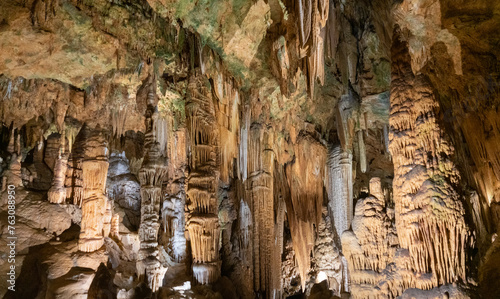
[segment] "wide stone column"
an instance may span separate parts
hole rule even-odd
[[[466,282],[466,255],[469,233],[464,217],[465,212],[461,197],[457,192],[460,176],[453,162],[454,149],[437,119],[440,107],[432,86],[424,75],[413,73],[407,45],[395,34],[392,50],[392,75],[390,105],[390,142],[389,147],[394,163],[394,178],[393,182],[396,226],[401,248],[406,249],[409,256],[407,268],[419,278],[404,277],[405,285],[412,288],[428,289],[441,285],[454,282],[460,279]]]
[[[83,185],[83,195],[81,204],[82,210],[82,214],[81,229],[78,247],[80,251],[91,252],[100,248],[104,243],[104,238],[109,234],[112,215],[108,199],[105,194],[105,190],[108,167],[108,152],[107,143],[102,131],[86,127],[84,132],[83,151],[83,157],[81,161],[81,170]]]

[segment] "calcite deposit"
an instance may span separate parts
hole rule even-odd
[[[500,298],[500,134],[500,36],[500,1],[404,0],[256,0],[10,0],[0,2],[0,176],[0,298],[38,299],[101,298],[131,299],[170,298],[276,299],[281,298]]]

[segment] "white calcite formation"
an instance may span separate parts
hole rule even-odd
[[[330,150],[328,160],[328,190],[327,188],[329,202],[328,204],[330,213],[332,216],[332,225],[336,230],[339,238],[345,230],[349,229],[352,220],[353,210],[353,201],[352,154],[349,153],[342,150],[341,146],[335,146]]]

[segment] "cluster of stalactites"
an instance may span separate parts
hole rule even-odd
[[[197,283],[204,284],[213,283],[219,278],[221,263],[219,259],[219,246],[220,230],[218,216],[217,194],[219,177],[219,169],[221,161],[220,152],[220,132],[216,114],[217,110],[215,106],[217,101],[213,101],[211,94],[200,76],[191,76],[188,88],[188,97],[186,105],[187,127],[190,139],[189,141],[191,153],[189,163],[191,171],[189,175],[186,193],[187,197],[186,214],[186,222],[191,244],[193,260],[192,270]],[[219,90],[220,86],[216,86],[216,94],[224,92],[224,88]],[[224,94],[218,94],[222,98]]]
[[[416,273],[432,275],[431,283],[427,284],[427,288],[453,282],[459,279],[465,280],[466,245],[469,237],[464,217],[464,207],[454,186],[459,181],[459,174],[450,158],[453,154],[453,149],[447,141],[442,130],[439,126],[435,114],[439,108],[431,86],[423,76],[416,76],[412,73],[407,46],[396,38],[393,47],[393,73],[391,85],[391,100],[389,146],[394,162],[394,196],[397,228],[401,247],[409,250],[410,257],[409,270]]]
[[[225,141],[220,143],[220,177],[221,181],[227,184],[234,168],[233,162],[238,158],[239,141],[238,138],[240,125],[239,116],[240,94],[234,83],[232,78],[226,75],[222,70],[218,70],[216,76],[214,89],[217,100],[216,105],[216,116],[219,129],[220,139]]]
[[[323,191],[325,175],[326,155],[326,147],[307,133],[300,133],[295,148],[295,160],[293,164],[287,165],[286,173],[290,188],[291,200],[287,206],[288,216],[294,249],[298,263],[299,271],[301,277],[302,289],[305,289],[307,274],[310,268],[311,260],[311,254],[313,251],[315,242],[315,230],[318,226],[322,216]]]
[[[219,160],[217,149],[220,137],[216,118],[214,104],[207,88],[202,85],[199,79],[191,78],[189,83],[188,100],[186,106],[186,114],[188,121],[188,128],[190,136],[191,154],[189,163],[192,170],[199,168],[213,168],[218,164]]]
[[[307,57],[307,70],[311,97],[314,93],[314,88],[316,80],[319,80],[320,84],[323,84],[324,80],[324,51],[326,31],[326,25],[329,15],[330,8],[327,0],[314,1],[308,0],[297,0],[295,6],[297,10],[298,18],[297,17],[300,41],[300,58]]]

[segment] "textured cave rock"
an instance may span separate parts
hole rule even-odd
[[[0,0],[0,169],[1,181],[0,232],[0,298],[118,298],[246,298],[499,298],[500,156],[499,93],[500,1],[404,0],[333,0],[329,1],[291,0],[248,1],[230,0],[96,0]],[[15,265],[15,292],[8,290],[7,272]],[[13,234],[16,238],[15,250],[8,246]],[[15,224],[9,218],[15,205]]]

